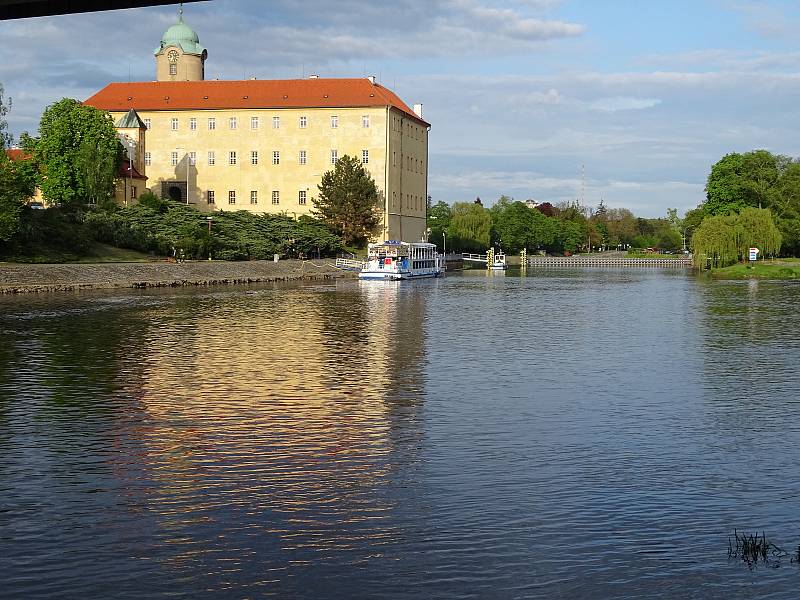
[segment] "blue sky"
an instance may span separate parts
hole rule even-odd
[[[585,168],[585,204],[629,208],[641,216],[662,216],[670,206],[684,211],[700,203],[709,167],[727,152],[766,148],[777,153],[800,156],[800,3],[783,0],[678,0],[668,1],[598,0],[433,0],[425,3],[401,0],[386,4],[349,0],[270,1],[216,0],[185,5],[185,17],[209,50],[206,76],[224,79],[298,77],[312,73],[333,77],[375,75],[410,104],[423,102],[426,119],[431,122],[429,188],[435,202],[481,199],[490,204],[502,194],[557,203],[580,197],[582,164]],[[84,99],[111,81],[154,79],[153,50],[165,29],[176,20],[177,6],[0,22],[0,39],[8,50],[0,67],[0,81],[14,101],[9,120],[12,132],[35,131],[43,107],[65,96]]]

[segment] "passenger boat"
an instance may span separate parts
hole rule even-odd
[[[368,244],[368,258],[359,274],[359,279],[398,280],[439,277],[444,273],[444,257],[439,254],[434,244],[421,242],[413,243],[391,240],[383,242]]]

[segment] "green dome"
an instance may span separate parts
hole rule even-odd
[[[154,51],[156,55],[166,47],[171,46],[180,46],[184,53],[195,54],[202,54],[205,49],[199,42],[199,38],[196,32],[183,22],[182,17],[179,22],[171,27],[163,34],[159,48]]]

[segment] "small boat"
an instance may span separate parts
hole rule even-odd
[[[495,254],[493,264],[489,265],[489,269],[494,271],[501,270],[507,270],[506,255],[501,253],[501,254]]]
[[[413,243],[392,240],[368,244],[368,257],[359,274],[359,279],[398,280],[439,277],[444,274],[444,257],[438,253],[435,244],[421,242]]]

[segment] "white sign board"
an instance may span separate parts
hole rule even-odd
[[[755,261],[757,260],[757,256],[759,253],[759,249],[757,248],[750,248],[749,251],[749,260],[751,261]]]

